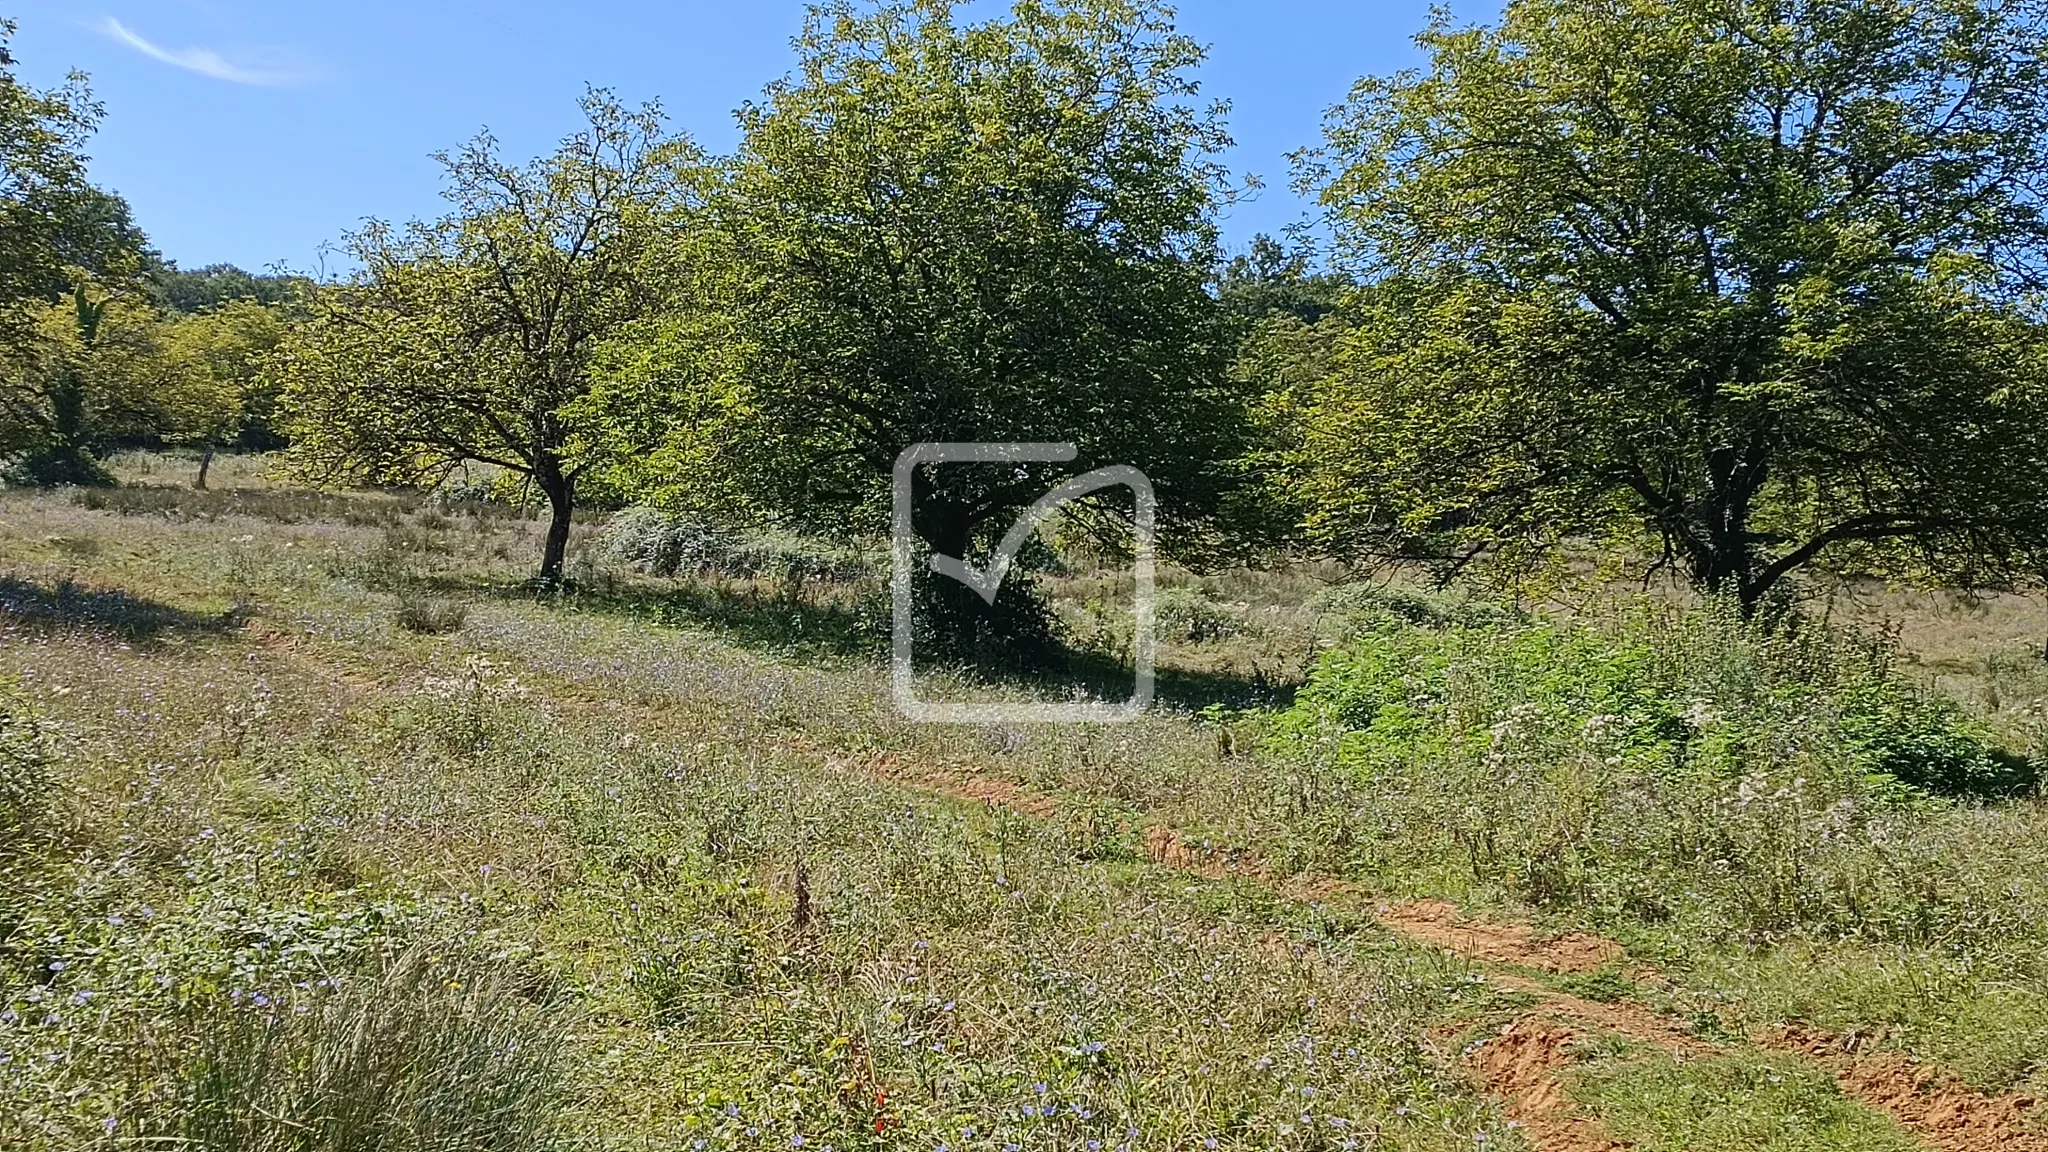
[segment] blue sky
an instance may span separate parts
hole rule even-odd
[[[575,123],[575,100],[586,82],[613,87],[630,100],[660,97],[674,123],[715,151],[734,144],[732,109],[788,70],[804,7],[794,0],[586,0],[582,3],[458,0],[259,3],[248,0],[14,0],[18,72],[31,83],[48,86],[73,67],[87,72],[108,116],[91,149],[95,181],[125,195],[158,248],[185,268],[226,260],[256,271],[277,265],[318,273],[322,246],[368,217],[399,219],[438,214],[438,171],[429,154],[457,145],[487,125],[516,157],[544,152]],[[1212,49],[1202,77],[1207,94],[1232,100],[1233,168],[1265,177],[1267,189],[1224,221],[1232,247],[1301,218],[1306,207],[1289,189],[1286,153],[1316,139],[1323,113],[1360,76],[1416,63],[1410,36],[1426,22],[1428,0],[1183,0],[1180,26]],[[1460,17],[1486,16],[1492,5],[1460,4]]]

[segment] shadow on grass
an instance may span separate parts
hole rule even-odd
[[[192,612],[115,589],[98,589],[82,586],[67,578],[47,585],[10,576],[0,576],[0,619],[18,621],[33,627],[82,629],[115,637],[133,644],[150,645],[173,635],[224,635],[242,624],[237,612],[211,615]]]
[[[1162,665],[1155,668],[1155,698],[1160,705],[1195,712],[1214,706],[1237,710],[1285,708],[1292,703],[1297,685],[1277,682],[1263,676],[1183,669]],[[1133,682],[1133,672],[1129,665],[1096,652],[1070,651],[1064,678],[1054,677],[1052,682],[1078,682],[1100,697],[1111,700],[1128,698]],[[1035,683],[1031,678],[1019,682]]]
[[[843,603],[821,604],[753,587],[729,587],[713,583],[681,582],[665,588],[623,582],[599,581],[548,586],[529,584],[445,584],[448,590],[483,594],[499,599],[532,602],[563,610],[597,612],[673,627],[692,627],[712,631],[746,648],[806,659],[869,662],[887,660],[886,605],[881,616]]]
[[[668,626],[706,629],[748,649],[796,658],[875,665],[889,660],[889,605],[875,595],[857,595],[824,604],[749,585],[735,587],[712,582],[683,581],[661,588],[619,580],[555,586],[440,584],[443,591],[539,603],[564,610],[599,612]],[[1078,687],[1111,702],[1129,697],[1133,673],[1128,665],[1098,652],[1068,649],[1054,668],[1032,671],[1004,668],[955,669],[986,685],[1061,696]],[[1156,699],[1165,706],[1195,712],[1214,705],[1233,709],[1282,708],[1291,703],[1297,686],[1252,676],[1159,667],[1156,674]]]

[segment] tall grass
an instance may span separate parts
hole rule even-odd
[[[503,976],[487,968],[445,961],[416,946],[374,974],[345,979],[290,1004],[244,996],[202,1018],[183,1051],[173,1054],[172,1089],[139,1126],[141,1136],[204,1152],[539,1152],[562,1144],[558,1115],[564,1101],[559,1025],[546,1011],[519,998]]]
[[[55,757],[44,723],[12,679],[0,678],[0,853],[9,849],[21,838],[45,806],[49,784],[49,768]]]

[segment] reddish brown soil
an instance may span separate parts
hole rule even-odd
[[[1377,913],[1380,922],[1401,938],[1442,948],[1469,959],[1518,965],[1557,973],[1577,974],[1596,971],[1624,957],[1621,945],[1590,934],[1572,933],[1544,937],[1529,925],[1466,918],[1455,905],[1443,901],[1420,900],[1382,906]]]
[[[1579,1113],[1560,1080],[1560,1074],[1575,1062],[1568,1046],[1579,1036],[1572,1028],[1526,1015],[1504,1027],[1498,1035],[1479,1044],[1466,1053],[1465,1065],[1500,1103],[1506,1116],[1523,1126],[1532,1145],[1541,1152],[1623,1152],[1631,1146],[1610,1138],[1596,1120]]]
[[[1907,1055],[1891,1050],[1862,1052],[1854,1039],[1813,1030],[1787,1027],[1759,1038],[1766,1047],[1801,1054],[1832,1073],[1846,1095],[1888,1114],[1933,1149],[1948,1152],[2048,1152],[2048,1136],[2037,1122],[2038,1100],[2028,1095],[1985,1096],[1913,1062]]]

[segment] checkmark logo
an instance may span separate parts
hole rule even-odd
[[[1072,443],[980,442],[916,444],[899,455],[893,472],[892,692],[897,708],[913,721],[950,723],[1117,722],[1135,718],[1149,706],[1154,694],[1155,639],[1152,629],[1157,501],[1149,480],[1138,469],[1125,465],[1106,466],[1068,479],[1032,503],[1016,519],[986,561],[979,568],[960,556],[930,555],[928,569],[966,585],[992,606],[1020,551],[1048,518],[1070,503],[1111,488],[1128,487],[1134,495],[1133,692],[1126,701],[1030,702],[982,704],[933,702],[919,699],[914,678],[912,577],[919,544],[912,527],[913,479],[917,467],[928,465],[1007,465],[1073,461],[1079,453]]]
[[[976,591],[986,603],[993,605],[1001,585],[1017,555],[1043,522],[1068,503],[1107,488],[1149,486],[1143,474],[1130,466],[1117,465],[1097,469],[1073,478],[1041,497],[1022,513],[1000,542],[985,567],[977,569],[961,558],[942,555],[932,555],[928,561],[932,570],[955,579]]]

